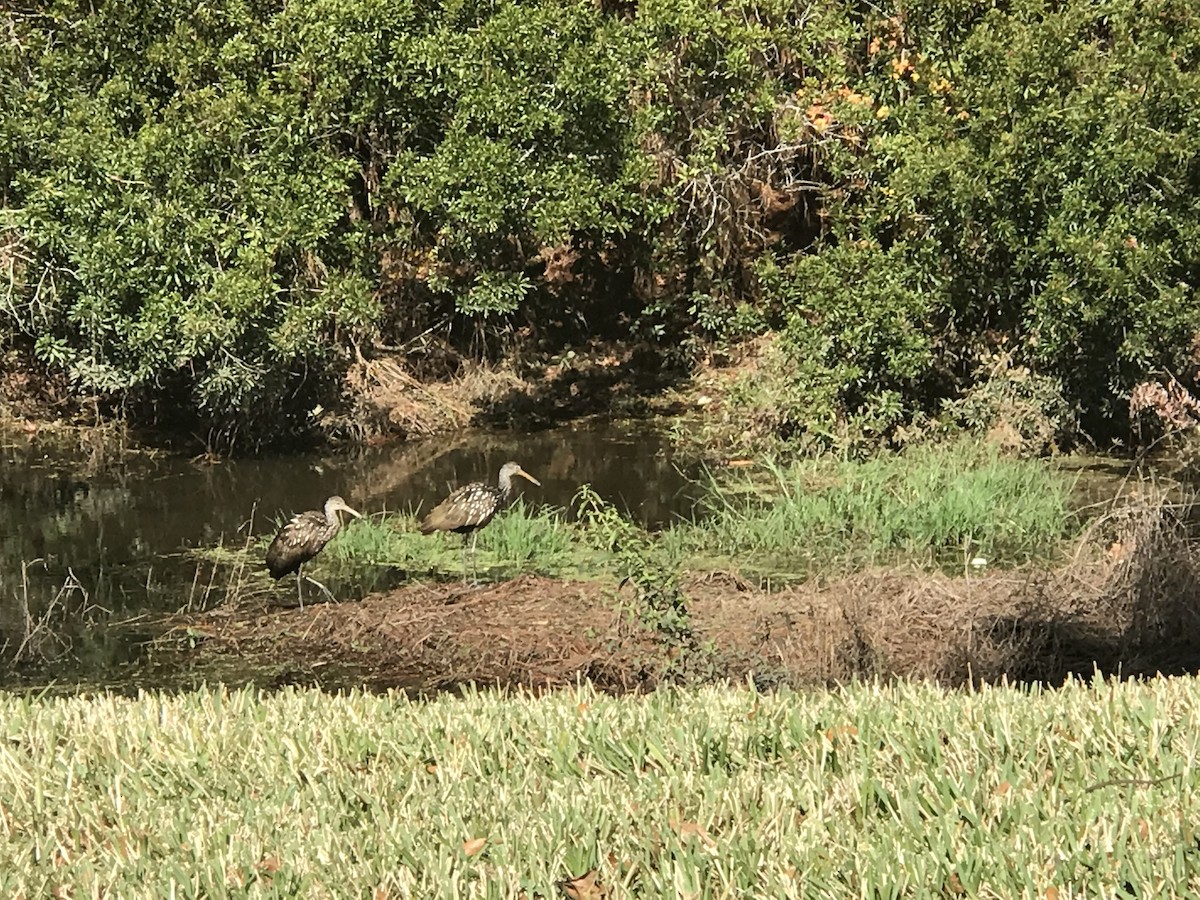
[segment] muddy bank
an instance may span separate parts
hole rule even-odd
[[[759,684],[826,685],[859,676],[926,678],[950,685],[1010,680],[1057,683],[1070,674],[1089,675],[1095,670],[1126,675],[1200,670],[1200,611],[1193,602],[1200,579],[1198,558],[1170,523],[1143,509],[1140,520],[1104,523],[1116,534],[1090,534],[1088,550],[1057,569],[952,576],[901,570],[868,572],[843,579],[768,592],[727,573],[688,578],[684,583],[690,632],[659,632],[639,616],[639,600],[628,586],[527,577],[483,587],[421,583],[347,603],[313,605],[301,610],[218,611],[177,619],[163,642],[186,639],[196,665],[228,663],[277,672],[280,680],[322,684],[324,672],[377,687],[444,689],[471,682],[487,685],[551,687],[586,677],[602,688],[617,691],[650,689],[662,682],[754,678]]]

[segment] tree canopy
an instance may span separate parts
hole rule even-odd
[[[440,323],[497,334],[524,325],[562,337],[635,335],[678,357],[703,342],[777,331],[780,360],[771,385],[746,391],[778,431],[819,433],[852,418],[883,432],[968,401],[994,376],[997,354],[1046,383],[1098,434],[1119,424],[1132,385],[1156,374],[1193,375],[1200,308],[1200,10],[1189,0],[1022,0],[984,4],[947,0],[897,0],[874,7],[846,1],[540,0],[315,0],[311,3],[23,0],[0,37],[0,259],[7,275],[0,311],[0,345],[30,347],[43,366],[66,373],[77,387],[148,411],[170,405],[201,421],[303,426],[306,409],[335,395],[348,358]]]

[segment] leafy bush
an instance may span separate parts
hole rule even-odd
[[[462,342],[528,325],[536,338],[632,334],[686,360],[696,341],[780,331],[789,371],[779,432],[823,435],[852,422],[882,440],[965,395],[986,378],[987,356],[1002,345],[1036,376],[1056,380],[1097,438],[1122,422],[1124,395],[1140,378],[1182,367],[1190,338],[1200,327],[1200,124],[1200,13],[1187,0],[1018,0],[1001,6],[906,0],[869,8],[842,0],[802,8],[781,0],[607,4],[588,0],[436,4],[350,0],[285,5],[225,0],[198,7],[168,0],[140,6],[29,0],[0,40],[0,238],[9,278],[0,308],[0,340],[34,347],[44,366],[69,373],[80,391],[121,401],[130,410],[261,442],[307,429],[315,404],[335,404],[350,355],[439,326]]]
[[[1017,348],[1017,361],[1060,381],[1098,436],[1124,417],[1120,400],[1145,373],[1180,368],[1200,317],[1194,294],[1200,269],[1199,131],[1193,114],[1200,92],[1196,63],[1200,17],[1193,5],[1172,0],[1103,3],[1024,0],[997,8],[927,1],[897,4],[892,17],[870,21],[866,71],[856,89],[873,100],[874,117],[865,121],[861,103],[833,105],[847,120],[839,141],[831,143],[828,250],[786,260],[782,279],[763,282],[774,297],[803,311],[788,324],[796,359],[824,371],[842,369],[837,397],[841,411],[862,410],[879,390],[898,389],[910,412],[957,393],[985,374],[986,355],[1002,337]]]
[[[635,44],[607,40],[605,23],[589,3],[434,7],[374,0],[333,0],[285,7],[230,1],[197,8],[166,0],[132,14],[122,4],[101,4],[85,14],[68,3],[51,3],[17,18],[0,87],[12,101],[0,114],[0,164],[7,224],[36,259],[17,296],[43,363],[69,370],[80,391],[150,402],[175,399],[207,420],[256,438],[278,437],[280,417],[300,429],[315,401],[336,399],[335,375],[348,348],[379,335],[381,327],[458,309],[466,318],[514,314],[531,292],[526,256],[542,243],[563,241],[576,231],[619,232],[629,229],[628,207],[640,204],[622,151],[622,94]]]

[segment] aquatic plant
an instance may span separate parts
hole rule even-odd
[[[699,521],[674,528],[664,536],[664,541],[695,558],[734,566],[751,564],[768,573],[799,575],[816,571],[847,570],[875,564],[907,562],[929,565],[1013,565],[1053,557],[1077,528],[1070,506],[1071,480],[1046,461],[1006,458],[984,444],[965,441],[914,448],[904,453],[881,455],[864,461],[805,459],[786,465],[767,460],[753,470],[709,477],[705,516]]]

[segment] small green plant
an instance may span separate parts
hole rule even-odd
[[[715,661],[713,647],[701,645],[692,630],[687,597],[682,588],[679,561],[670,555],[666,546],[622,516],[587,485],[582,485],[576,495],[574,501],[584,533],[611,562],[616,575],[621,579],[618,590],[628,585],[634,589],[634,601],[622,605],[626,613],[641,628],[658,638],[669,650],[664,659],[659,659],[665,677],[686,679],[697,666],[708,665],[710,671]]]
[[[719,559],[779,577],[802,577],[814,571],[844,570],[903,560],[961,568],[965,560],[984,559],[987,565],[1013,565],[1054,555],[1075,527],[1069,506],[1070,480],[1043,461],[1005,458],[986,445],[965,441],[951,444],[914,447],[904,453],[882,455],[862,462],[809,458],[786,466],[766,460],[756,473],[709,479],[707,515],[668,531],[662,540],[676,553],[713,564]]]
[[[523,497],[518,500],[496,517],[480,534],[480,542],[485,545],[499,565],[524,570],[555,572],[568,568],[571,564],[574,535],[571,528],[565,523],[562,510],[548,505],[533,507],[527,504]]]

